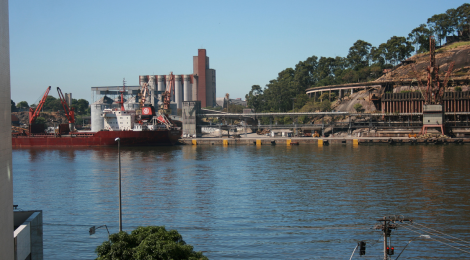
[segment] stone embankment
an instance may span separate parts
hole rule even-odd
[[[470,143],[470,138],[391,138],[369,137],[364,138],[360,137],[334,138],[321,138],[304,137],[282,138],[249,138],[184,138],[180,140],[180,143],[187,145],[327,145],[331,144],[354,145],[373,145],[378,144],[401,145],[450,145],[448,144],[457,145],[466,144]]]

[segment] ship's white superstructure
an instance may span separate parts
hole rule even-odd
[[[104,109],[102,114],[101,115],[104,119],[104,129],[107,130],[111,131],[126,130],[133,130],[134,126],[135,118],[135,111],[114,111],[111,109]]]

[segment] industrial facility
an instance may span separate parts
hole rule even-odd
[[[216,75],[215,70],[209,68],[209,57],[207,57],[205,49],[198,49],[198,56],[193,56],[193,74],[176,74],[171,77],[168,75],[139,75],[139,86],[125,86],[125,82],[120,86],[112,86],[92,87],[93,97],[93,103],[91,106],[91,130],[94,132],[104,129],[104,121],[101,114],[104,109],[116,108],[120,107],[119,103],[120,99],[119,96],[122,92],[126,98],[124,101],[124,108],[127,110],[139,110],[141,105],[140,102],[143,101],[157,108],[162,105],[162,100],[163,94],[167,91],[171,92],[171,101],[170,105],[171,115],[177,115],[177,111],[183,108],[183,101],[200,101],[202,107],[209,107],[216,106]]]
[[[198,49],[198,56],[193,56],[193,74],[187,75],[183,75],[175,74],[174,81],[174,86],[175,88],[172,97],[172,102],[175,102],[177,109],[182,109],[182,101],[201,101],[201,107],[211,107],[216,105],[216,75],[215,70],[209,68],[209,57],[206,56],[206,49]],[[161,96],[165,91],[167,87],[170,83],[170,79],[169,75],[139,75],[139,83],[142,87],[146,82],[149,87],[151,104],[155,106],[158,100],[161,100]]]

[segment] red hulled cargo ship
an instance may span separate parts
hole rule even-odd
[[[14,135],[12,138],[12,147],[18,147],[41,146],[110,146],[117,145],[116,138],[120,138],[121,145],[130,146],[143,146],[166,145],[174,145],[181,136],[181,130],[175,128],[173,129],[167,129],[143,131],[107,131],[105,130],[93,133],[94,132],[77,132],[66,135],[42,134],[32,134],[23,136],[19,135]]]
[[[166,116],[165,112],[159,113],[157,117],[153,106],[144,104],[145,99],[142,100],[142,108],[139,114],[134,111],[126,111],[123,106],[124,102],[123,95],[124,91],[121,91],[120,109],[104,109],[101,114],[104,125],[104,129],[96,132],[79,132],[73,131],[75,121],[73,108],[69,108],[61,94],[61,89],[57,87],[69,124],[61,124],[58,129],[54,129],[53,133],[45,133],[43,125],[38,125],[34,124],[36,118],[37,118],[51,87],[49,87],[46,91],[36,110],[30,109],[29,118],[29,129],[14,133],[12,133],[12,147],[19,147],[44,146],[113,146],[118,144],[115,139],[120,138],[120,144],[126,146],[141,146],[174,145],[182,135],[181,127],[177,127],[175,123]]]

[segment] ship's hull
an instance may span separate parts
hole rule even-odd
[[[117,145],[115,139],[119,137],[121,145],[128,146],[145,146],[168,145],[174,145],[181,136],[181,131],[176,129],[166,130],[146,131],[102,131],[91,133],[76,133],[64,136],[45,135],[23,136],[12,136],[12,146],[15,147],[43,146],[113,146]]]

